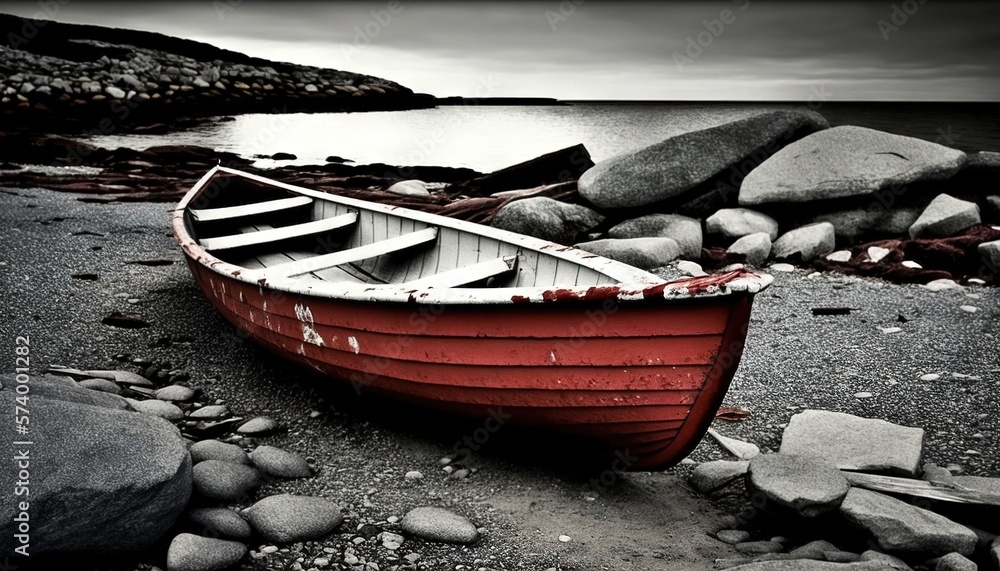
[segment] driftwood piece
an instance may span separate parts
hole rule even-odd
[[[931,482],[923,480],[843,471],[844,475],[851,485],[875,491],[901,494],[955,503],[987,505],[1000,507],[1000,495],[976,490],[953,483]]]

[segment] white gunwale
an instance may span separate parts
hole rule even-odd
[[[553,303],[570,303],[581,300],[594,301],[613,299],[620,301],[639,301],[653,298],[682,299],[712,297],[742,293],[756,293],[769,285],[773,279],[769,275],[748,273],[723,284],[690,291],[682,280],[674,284],[640,269],[575,248],[491,227],[428,213],[340,196],[284,183],[226,167],[217,166],[204,175],[180,201],[173,212],[173,228],[178,241],[187,254],[196,262],[223,276],[257,286],[305,296],[354,301],[456,305],[476,304]],[[308,197],[422,222],[430,225],[488,237],[585,266],[616,280],[620,284],[604,286],[480,288],[453,288],[413,287],[407,284],[377,284],[342,282],[327,282],[315,279],[287,278],[269,279],[258,270],[253,270],[226,262],[213,255],[195,240],[187,228],[185,217],[188,206],[218,174],[231,175]],[[560,296],[551,296],[556,289]]]

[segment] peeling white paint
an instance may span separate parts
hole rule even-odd
[[[557,359],[553,349],[551,352],[550,350],[550,358],[553,363],[557,362]]]
[[[241,303],[245,303],[246,301],[244,295],[242,291],[240,291],[239,294],[239,300]]]
[[[357,340],[354,336],[348,336],[348,343],[353,350],[355,354],[359,354],[360,350],[359,344]]]
[[[303,340],[308,343],[319,346],[323,346],[325,344],[322,338],[314,328],[314,319],[310,309],[301,304],[296,304],[294,307],[297,319],[302,323],[302,330]]]
[[[304,344],[300,344],[300,345],[297,351],[298,354],[305,356],[306,353],[305,350]]]

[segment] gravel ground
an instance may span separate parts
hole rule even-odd
[[[316,558],[329,558],[334,569],[349,555],[383,569],[407,563],[403,556],[417,553],[420,569],[711,569],[713,558],[736,556],[733,550],[708,536],[740,509],[742,500],[734,495],[709,500],[690,490],[684,479],[691,466],[682,465],[663,473],[613,474],[614,485],[595,484],[606,468],[572,460],[572,450],[555,450],[512,428],[498,431],[480,450],[452,469],[468,469],[466,478],[451,477],[441,462],[485,420],[447,418],[362,395],[289,367],[255,347],[220,318],[194,286],[169,227],[170,203],[86,204],[64,193],[0,189],[0,222],[4,237],[0,261],[5,310],[0,330],[10,347],[16,335],[30,335],[34,371],[54,363],[80,368],[136,368],[131,359],[165,362],[192,375],[189,385],[202,391],[201,403],[224,402],[239,416],[270,415],[288,430],[259,441],[301,452],[319,469],[312,479],[267,483],[261,493],[320,494],[343,504],[346,520],[338,532],[324,541],[293,545],[266,556],[256,544],[243,567],[257,569],[311,568]],[[880,418],[926,429],[926,460],[961,465],[966,474],[1000,476],[1000,405],[995,398],[1000,384],[996,331],[1000,291],[973,287],[938,292],[836,274],[775,273],[775,284],[756,300],[746,353],[725,404],[748,408],[752,414],[741,423],[715,422],[718,431],[776,451],[784,423],[801,408],[821,408]],[[410,539],[394,553],[366,535],[382,530],[399,531],[394,520],[416,505],[443,505],[467,516],[481,528],[483,539],[471,546],[458,547]],[[152,325],[146,329],[126,329],[104,326],[100,320],[114,310],[137,315]],[[708,439],[691,456],[698,461],[727,456]],[[849,315],[813,317],[811,307],[853,307]],[[163,553],[145,555],[140,562],[163,566]],[[173,262],[151,266],[127,263],[145,259]],[[412,469],[425,475],[416,481],[403,478]],[[96,281],[71,277],[81,273],[97,274]],[[941,375],[938,381],[919,380],[928,372]],[[964,305],[977,307],[973,314],[959,308]]]

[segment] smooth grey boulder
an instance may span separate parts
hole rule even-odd
[[[611,209],[637,207],[674,199],[684,199],[685,194],[706,182],[732,171],[730,187],[735,189],[746,172],[761,163],[773,152],[801,136],[828,127],[827,121],[815,112],[773,111],[710,128],[681,134],[645,148],[602,161],[585,172],[577,182],[580,195],[598,207]]]
[[[689,259],[700,259],[703,239],[701,224],[698,220],[690,217],[674,214],[653,214],[627,220],[611,228],[608,232],[609,239],[624,239],[648,237],[664,237],[673,239],[681,249],[680,256]]]
[[[297,453],[270,446],[264,445],[257,448],[249,455],[254,466],[263,473],[273,476],[287,478],[304,478],[312,475],[311,468],[303,456]]]
[[[494,227],[562,244],[570,244],[576,240],[578,236],[585,234],[600,224],[605,219],[602,215],[584,206],[564,203],[547,197],[531,197],[510,202],[498,211],[491,223]]]
[[[615,239],[604,239],[579,243],[575,245],[579,249],[646,270],[663,266],[679,257],[680,253],[680,247],[672,238],[666,238],[652,237],[650,238]]]
[[[20,544],[15,537],[22,501],[29,501],[29,556],[82,551],[132,551],[144,549],[154,544],[171,528],[186,506],[191,494],[192,471],[190,457],[178,429],[163,419],[102,406],[57,400],[32,392],[30,398],[31,418],[39,420],[30,424],[30,445],[18,445],[26,436],[14,433],[15,422],[0,423],[0,436],[7,444],[10,456],[0,466],[0,480],[10,483],[10,501],[0,502],[0,556],[10,556]],[[16,392],[6,383],[0,393],[0,409],[6,417],[13,418]],[[18,473],[22,460],[30,472],[30,496],[17,492]],[[73,389],[96,395],[113,396],[84,389]]]
[[[967,158],[964,152],[922,140],[855,126],[839,126],[812,134],[787,146],[746,176],[740,189],[739,202],[743,206],[773,203],[798,203],[839,198],[871,195],[882,189],[919,182],[947,179],[957,172]]]
[[[226,443],[216,440],[203,440],[195,443],[191,445],[190,450],[192,461],[196,464],[205,460],[215,460],[240,464],[250,464],[249,458],[246,452],[241,448],[234,444]]]
[[[910,238],[939,237],[948,237],[959,233],[976,224],[981,222],[979,206],[975,203],[958,199],[946,194],[940,194],[926,207],[909,229]]]
[[[707,234],[718,234],[727,238],[738,238],[757,233],[765,233],[771,241],[777,239],[779,230],[778,222],[769,215],[745,208],[725,208],[717,211],[705,220]]]
[[[702,493],[709,493],[726,485],[745,475],[749,466],[749,461],[714,460],[700,464],[693,470],[689,480],[692,485]]]
[[[343,520],[339,506],[333,502],[322,498],[284,494],[263,498],[242,512],[256,532],[269,541],[280,543],[291,543],[299,541],[307,541],[320,538],[332,532]]]
[[[837,510],[850,488],[847,480],[840,471],[817,457],[786,454],[761,454],[750,460],[747,479],[748,489],[752,493],[759,494],[767,500],[769,506],[790,510],[803,517],[816,517]]]
[[[246,465],[209,459],[195,464],[192,471],[194,488],[198,493],[207,498],[235,502],[245,500],[249,492],[262,483],[260,476],[256,469]]]
[[[249,523],[235,511],[221,507],[214,508],[200,508],[190,511],[187,516],[189,521],[197,527],[202,535],[223,537],[242,540],[249,539],[252,533]]]
[[[749,234],[738,239],[727,249],[727,253],[743,256],[747,264],[754,266],[760,266],[765,263],[769,256],[772,248],[772,243],[767,233],[761,232]]]
[[[785,233],[772,244],[771,251],[772,256],[777,259],[786,259],[798,255],[802,261],[808,261],[832,252],[835,247],[835,233],[833,225],[827,222],[822,222],[798,228]]]
[[[901,426],[877,419],[869,419],[843,413],[820,410],[806,410],[792,416],[783,433],[779,453],[784,454],[808,455],[821,458],[841,470],[888,472],[913,477],[918,473],[922,454],[924,433],[923,429]]]
[[[910,226],[917,220],[923,208],[911,206],[888,209],[881,208],[853,209],[836,211],[817,215],[809,219],[808,223],[828,222],[833,224],[836,237],[847,240],[858,240],[866,236],[875,235],[888,235],[895,236],[908,234]]]
[[[993,267],[994,271],[1000,268],[1000,240],[993,241],[980,243],[978,247],[978,252],[982,259],[989,262]]]
[[[860,488],[851,488],[840,507],[840,514],[855,526],[868,532],[873,536],[881,549],[892,552],[938,556],[953,552],[969,555],[975,550],[978,539],[974,532],[940,515],[895,498]]]
[[[436,507],[420,507],[410,510],[401,520],[400,525],[403,531],[426,540],[462,544],[474,543],[478,538],[478,530],[468,519],[447,509]]]
[[[247,548],[244,544],[233,541],[197,536],[189,533],[181,533],[172,540],[167,553],[167,565],[168,571],[215,571],[224,569],[236,564],[246,555]]]
[[[254,436],[268,434],[279,429],[279,424],[273,419],[269,417],[255,417],[240,425],[237,429],[237,433],[245,435],[252,435]]]
[[[979,568],[977,564],[961,554],[953,552],[936,559],[934,562],[934,571],[978,571]]]
[[[426,182],[419,180],[404,180],[395,183],[388,187],[385,191],[400,195],[422,196],[426,196],[430,194]]]
[[[837,547],[831,543],[825,540],[815,540],[798,547],[788,552],[788,555],[793,558],[804,559],[825,560],[824,553],[829,552],[840,551]]]

